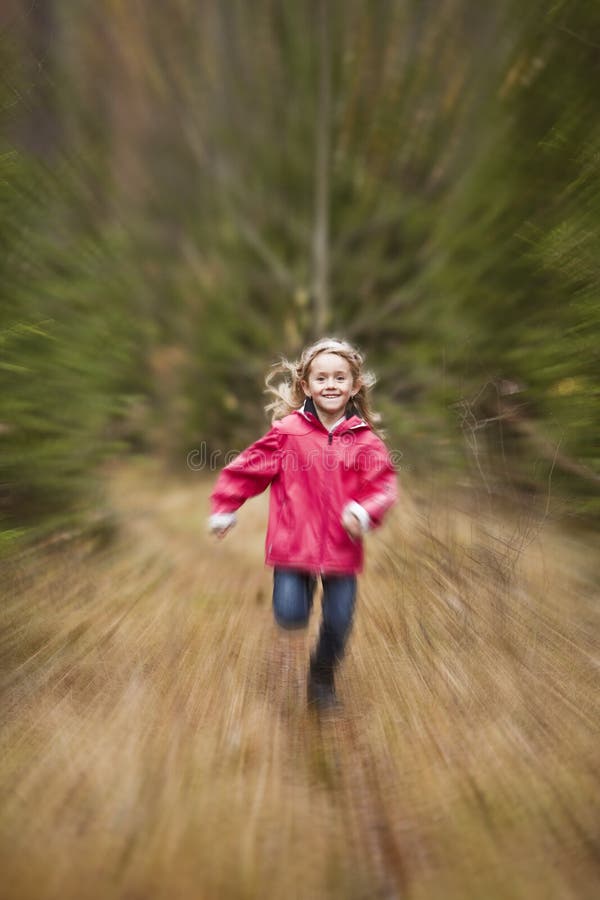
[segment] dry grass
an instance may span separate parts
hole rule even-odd
[[[369,567],[361,581],[356,626],[339,680],[344,711],[321,721],[304,709],[305,660],[318,623],[315,615],[308,635],[278,633],[270,611],[270,573],[261,565],[266,498],[248,503],[236,532],[216,546],[203,534],[209,483],[169,484],[150,467],[115,471],[111,483],[123,526],[118,545],[101,554],[81,545],[12,563],[3,582],[0,780],[0,893],[11,900],[207,898],[457,898],[592,898],[600,873],[598,738],[598,577],[592,549],[546,526],[538,534],[528,518],[499,519],[458,509],[440,498],[420,509],[406,500],[385,530],[369,539]]]

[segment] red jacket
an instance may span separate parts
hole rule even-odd
[[[347,418],[330,433],[312,412],[299,410],[274,423],[268,433],[245,450],[221,471],[211,498],[212,513],[232,513],[251,497],[271,486],[269,518],[266,540],[266,563],[273,566],[298,569],[317,573],[346,574],[361,572],[363,564],[362,540],[352,540],[341,523],[342,510],[351,501],[356,501],[368,513],[371,528],[379,526],[385,513],[397,498],[396,474],[385,444],[357,414]]]

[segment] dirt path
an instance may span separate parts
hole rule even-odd
[[[7,898],[280,898],[533,898],[592,897],[599,876],[598,789],[598,582],[589,548],[521,518],[501,523],[434,503],[426,514],[406,501],[385,531],[369,538],[369,567],[361,583],[355,630],[339,681],[344,711],[321,719],[307,711],[304,698],[307,656],[319,622],[316,609],[307,635],[279,633],[270,610],[270,572],[262,566],[266,497],[248,503],[234,532],[220,544],[205,535],[208,482],[172,483],[149,465],[114,471],[111,488],[122,527],[118,543],[102,552],[83,545],[23,559],[7,573],[1,624],[3,726],[0,777],[0,864]]]

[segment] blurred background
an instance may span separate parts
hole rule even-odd
[[[0,15],[0,895],[11,900],[236,900],[240,898],[468,900],[592,900],[600,879],[598,829],[599,614],[600,210],[600,4],[595,0],[253,0],[2,0]],[[368,543],[367,568],[360,582],[355,631],[337,683],[343,709],[327,722],[306,710],[306,668],[319,617],[295,637],[277,630],[270,610],[271,573],[262,565],[267,496],[249,501],[232,536],[220,543],[205,534],[209,494],[220,465],[266,430],[264,376],[281,353],[293,359],[307,342],[328,333],[358,343],[378,377],[374,399],[400,472],[401,501]]]
[[[315,335],[333,333],[358,343],[379,378],[375,400],[406,475],[430,473],[489,492],[548,499],[550,485],[554,512],[579,518],[598,517],[600,186],[598,93],[600,8],[589,0],[477,3],[472,0],[218,3],[171,0],[165,3],[55,0],[4,0],[0,21],[1,208],[0,363],[1,528],[5,548],[26,532],[52,529],[102,502],[97,474],[103,460],[133,453],[158,455],[172,470],[183,471],[192,448],[238,449],[265,431],[263,376],[280,352],[292,357]]]

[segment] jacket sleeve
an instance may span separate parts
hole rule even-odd
[[[279,430],[275,424],[265,435],[242,452],[220,472],[214,489],[211,495],[211,513],[233,513],[248,499],[263,492],[280,471],[281,454]]]
[[[352,499],[359,504],[368,514],[371,528],[378,527],[382,523],[384,515],[398,499],[397,475],[388,450],[383,441],[376,437],[376,440],[364,447],[358,454],[358,462],[361,476],[358,489]]]

